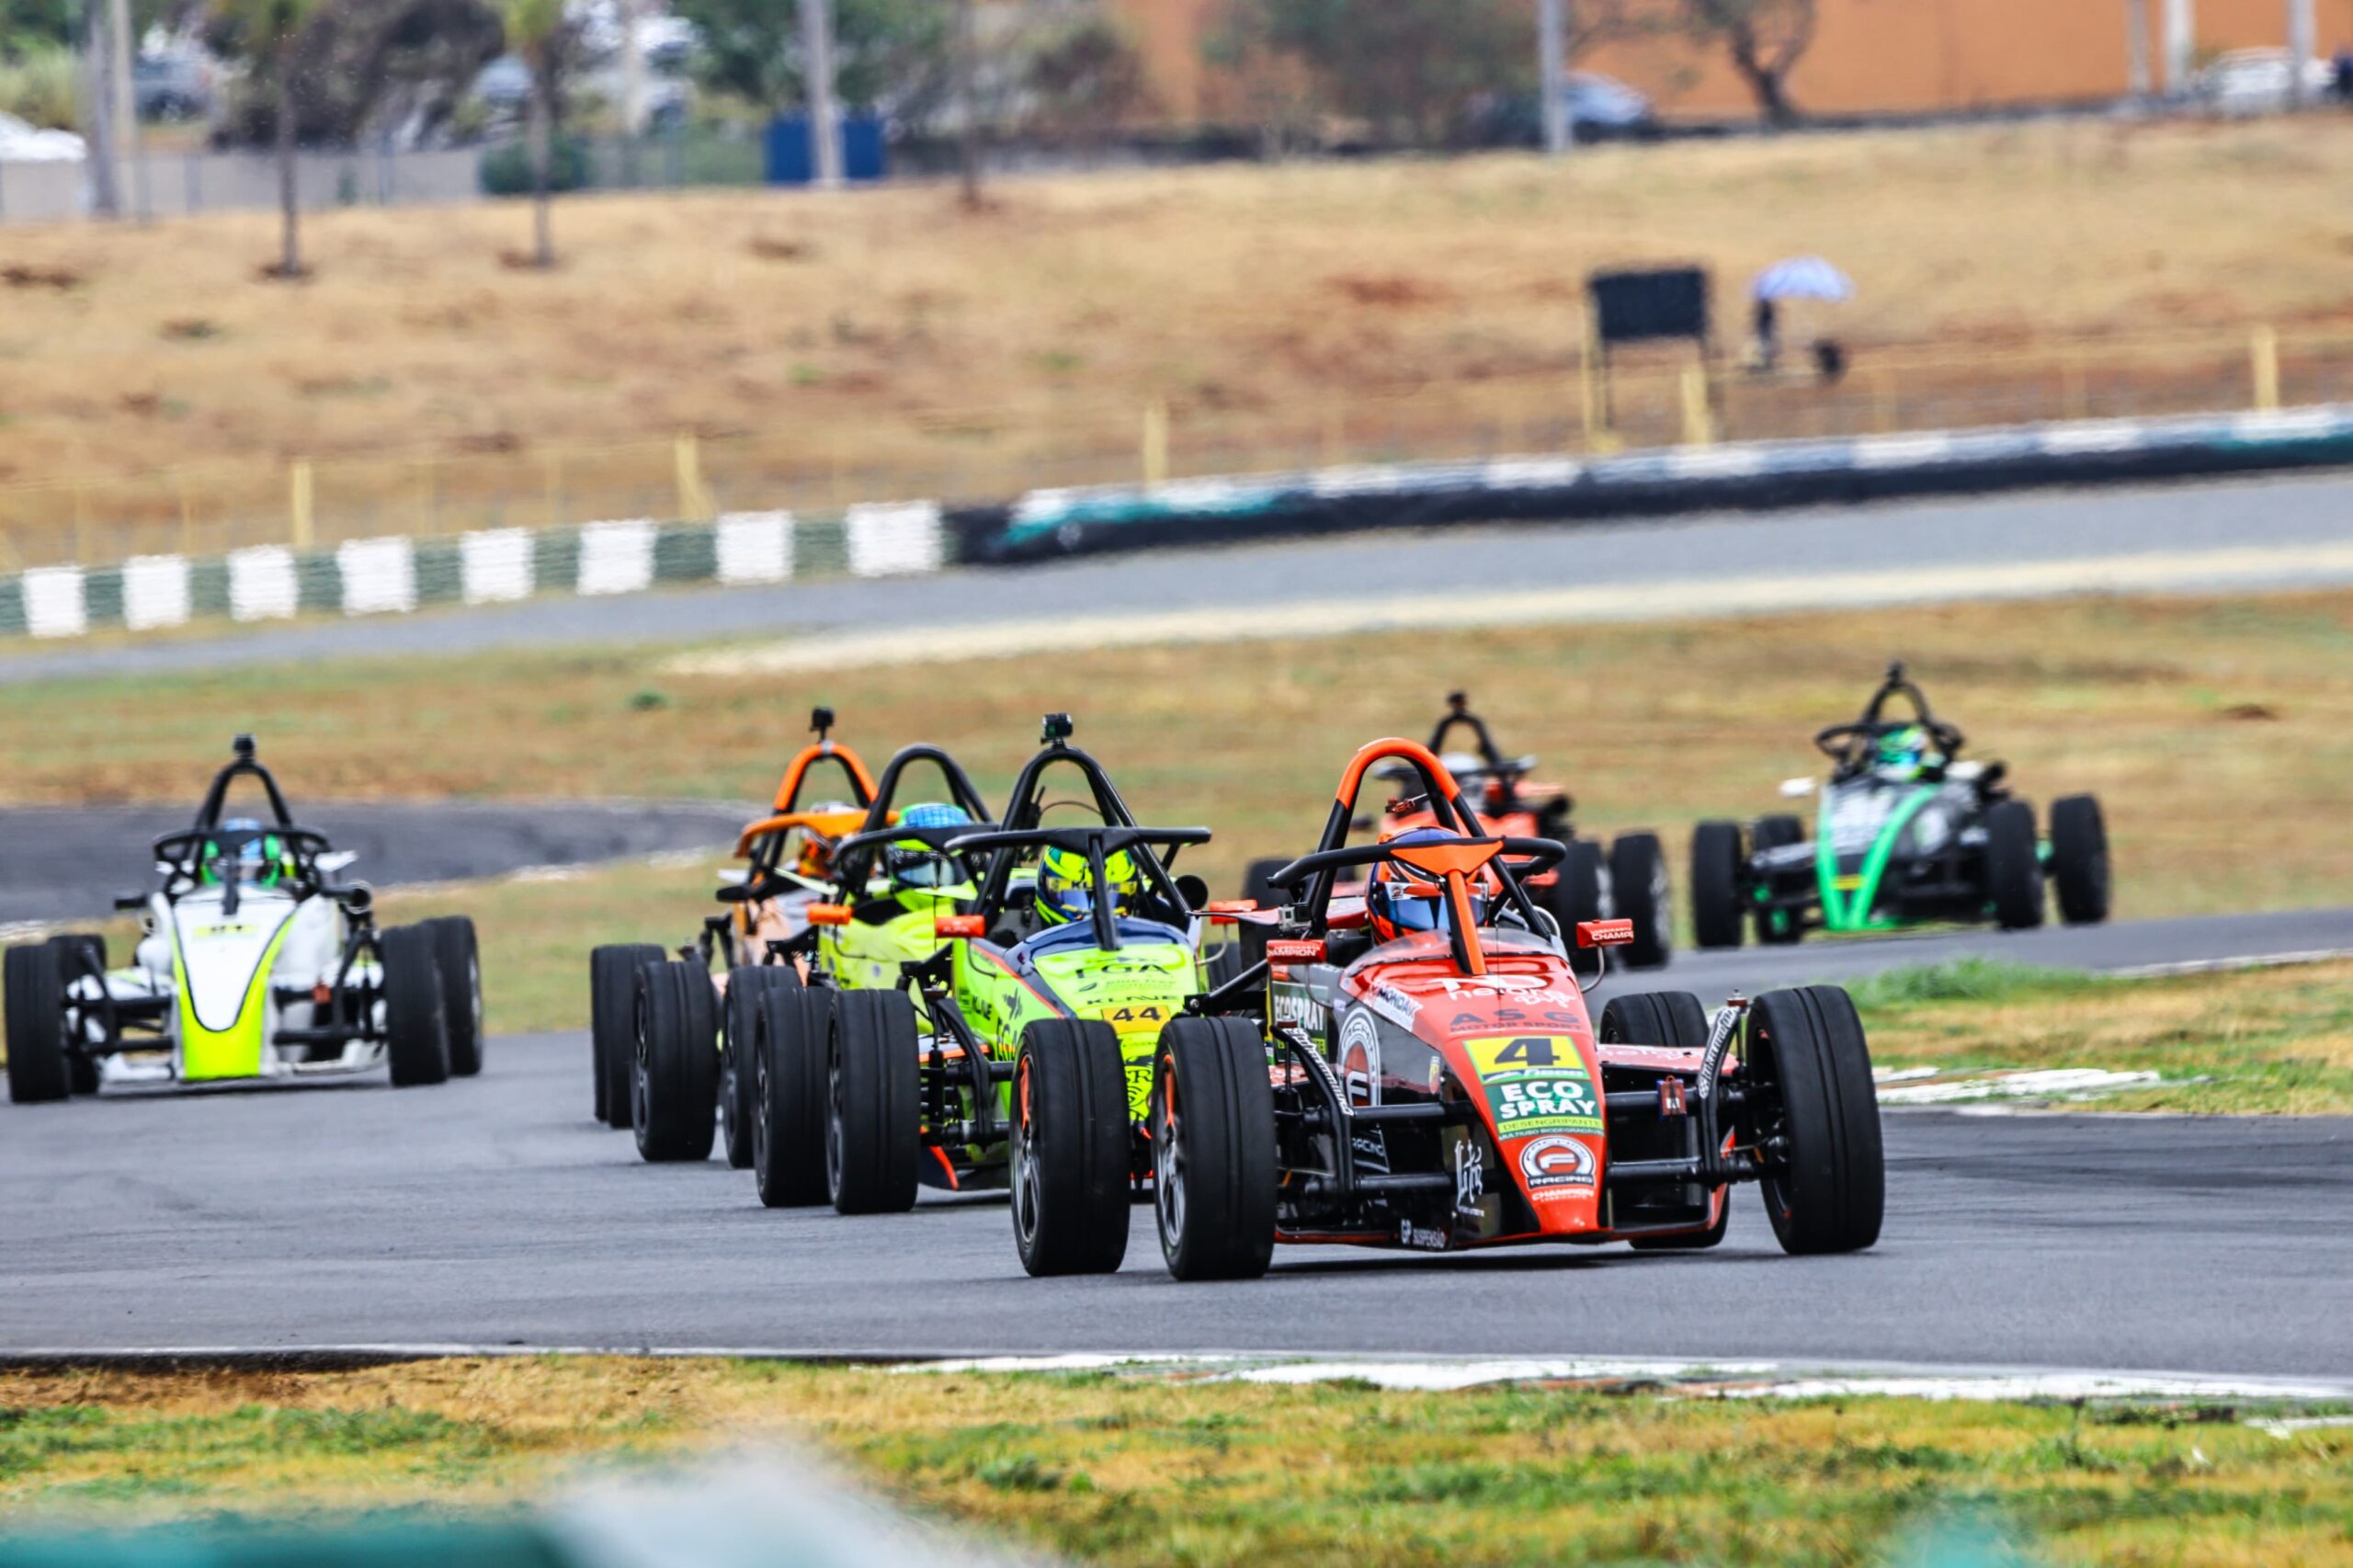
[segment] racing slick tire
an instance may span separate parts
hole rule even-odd
[[[1654,833],[1641,832],[1620,835],[1610,845],[1609,873],[1615,915],[1633,922],[1634,941],[1623,950],[1630,967],[1640,969],[1657,968],[1669,961],[1672,941],[1672,903],[1666,866],[1661,843]]]
[[[0,963],[0,978],[6,985],[6,1035],[9,1099],[16,1104],[30,1104],[67,1099],[73,1088],[69,1060],[63,968],[57,952],[47,942],[9,947]]]
[[[1013,1089],[1014,1120],[1011,1157],[1011,1205],[1017,1247],[1025,1268],[1031,1277],[1116,1272],[1124,1259],[1130,1233],[1131,1123],[1125,1067],[1116,1030],[1099,1019],[1030,1022],[1022,1031]]]
[[[1804,842],[1804,829],[1797,816],[1779,812],[1759,819],[1753,824],[1750,836],[1752,855]],[[1796,911],[1758,909],[1755,912],[1758,942],[1768,945],[1795,945],[1802,940],[1805,928],[1803,920]]]
[[[1704,1049],[1710,1030],[1707,1013],[1697,996],[1688,992],[1635,993],[1612,998],[1604,1008],[1597,1038],[1604,1043],[1656,1044],[1694,1051]],[[1630,1245],[1636,1251],[1699,1250],[1717,1245],[1726,1233],[1730,1207],[1728,1198],[1722,1205],[1714,1224],[1703,1230],[1676,1234],[1630,1237]]]
[[[1288,903],[1292,894],[1273,885],[1269,878],[1290,862],[1281,857],[1253,859],[1245,869],[1241,896],[1256,902],[1260,908],[1279,907]],[[1240,956],[1240,971],[1245,971],[1264,960],[1270,928],[1243,923],[1235,927]]]
[[[649,1163],[694,1162],[709,1158],[715,1136],[718,1065],[716,995],[708,969],[690,960],[646,963],[637,971],[630,1098],[631,1122],[640,1156]]]
[[[74,933],[52,936],[48,944],[57,956],[62,987],[69,992],[77,979],[89,977],[104,989],[108,961],[106,940],[102,934]],[[75,1096],[90,1096],[99,1092],[101,1076],[98,1060],[76,1049],[67,1052],[67,1067],[71,1091]]]
[[[635,971],[643,964],[663,962],[664,949],[650,944],[597,946],[591,954],[591,1032],[596,1119],[609,1129],[619,1131],[631,1128],[631,1085],[634,1050]]]
[[[921,1127],[918,1022],[912,999],[904,992],[892,991],[843,991],[835,996],[828,1062],[824,1148],[828,1194],[836,1211],[845,1215],[906,1211],[914,1207],[917,1195]]]
[[[1745,858],[1739,825],[1730,822],[1704,822],[1695,828],[1691,847],[1690,892],[1697,944],[1702,949],[1739,948],[1745,935],[1741,896]]]
[[[1996,802],[1985,814],[1985,858],[1988,896],[1996,923],[2004,929],[2027,929],[2040,926],[2044,918],[2044,879],[2032,809],[2026,801],[2012,800]]]
[[[835,992],[828,987],[803,986],[773,988],[763,996],[752,1063],[756,1078],[752,1163],[756,1187],[764,1206],[773,1208],[817,1206],[829,1200],[825,1157],[828,1056]]]
[[[717,1096],[720,1145],[730,1168],[744,1169],[752,1167],[756,1114],[757,1074],[755,1060],[761,1015],[768,991],[800,989],[799,971],[790,964],[739,965],[731,971],[725,995]]]
[[[2062,798],[2052,802],[2049,821],[2052,874],[2061,917],[2068,925],[2097,924],[2107,920],[2110,905],[2109,859],[2103,817],[2096,798],[2087,794]]]
[[[1607,857],[1601,845],[1594,840],[1572,839],[1566,843],[1567,853],[1558,866],[1555,879],[1544,894],[1544,906],[1559,926],[1573,970],[1581,983],[1591,983],[1601,971],[1603,958],[1598,951],[1576,946],[1576,926],[1582,922],[1608,918],[1612,905]]]
[[[1267,1272],[1274,1243],[1277,1187],[1275,1117],[1266,1046],[1255,1024],[1234,1017],[1178,1017],[1161,1031],[1148,1121],[1152,1138],[1156,1224],[1167,1269],[1178,1280],[1254,1278]]]
[[[381,973],[386,1051],[392,1083],[396,1088],[445,1083],[451,1072],[451,1059],[436,935],[424,925],[413,925],[381,929],[377,943]]]
[[[452,1076],[473,1076],[480,1073],[483,1061],[483,1006],[478,938],[471,917],[444,916],[421,923],[434,937],[447,1023],[450,1072]]]
[[[1741,1113],[1741,1142],[1754,1147],[1779,1143],[1782,1158],[1759,1182],[1769,1219],[1783,1251],[1794,1255],[1842,1253],[1868,1248],[1879,1238],[1884,1205],[1884,1162],[1880,1117],[1865,1033],[1847,993],[1833,985],[1767,992],[1752,1006],[1742,1055],[1747,1098]]]

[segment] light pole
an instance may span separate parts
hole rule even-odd
[[[2169,93],[2180,95],[2188,88],[2194,44],[2195,26],[2192,0],[2165,0],[2164,18],[2165,28],[2165,87]]]
[[[1566,0],[1539,0],[1539,33],[1540,111],[1544,147],[1548,154],[1558,155],[1570,151],[1573,131],[1565,96]]]
[[[801,0],[809,124],[815,183],[822,187],[838,187],[844,179],[840,124],[835,88],[833,0]]]
[[[2316,46],[2316,26],[2313,0],[2288,0],[2287,38],[2290,70],[2290,100],[2292,108],[2302,108],[2308,105],[2311,96],[2307,72]]]
[[[2125,11],[2128,53],[2128,91],[2134,99],[2145,99],[2151,96],[2153,85],[2147,0],[2126,0]]]

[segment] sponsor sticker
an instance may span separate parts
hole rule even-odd
[[[1555,1035],[1520,1035],[1469,1038],[1459,1041],[1483,1081],[1566,1073],[1584,1077],[1583,1059],[1573,1038]]]
[[[1399,1241],[1404,1246],[1424,1251],[1446,1251],[1449,1245],[1450,1236],[1447,1230],[1417,1225],[1408,1218],[1399,1221]]]
[[[1594,1188],[1597,1165],[1588,1146],[1581,1139],[1559,1134],[1551,1134],[1531,1139],[1519,1152],[1518,1160],[1522,1176],[1531,1199],[1540,1202],[1569,1198]]]
[[[1545,1078],[1512,1078],[1487,1085],[1499,1134],[1506,1139],[1535,1133],[1563,1131],[1601,1131],[1602,1126],[1597,1100],[1588,1079],[1561,1075]]]

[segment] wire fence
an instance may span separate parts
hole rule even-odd
[[[1384,389],[1336,388],[1311,405],[1224,408],[1175,399],[1121,407],[1075,397],[1024,404],[918,410],[862,428],[857,441],[783,428],[716,437],[671,434],[621,442],[192,465],[169,472],[0,486],[0,570],[73,562],[99,567],[150,554],[207,555],[268,542],[310,549],[392,533],[421,538],[624,518],[698,520],[733,511],[839,512],[855,504],[932,498],[952,506],[1009,501],[1031,490],[1424,460],[1570,453],[1781,437],[1832,437],[2353,402],[2353,337],[2256,329],[1996,347],[1921,345],[1867,347],[1834,380],[1803,364],[1772,371],[1651,356],[1603,369],[1589,357],[1554,373]]]

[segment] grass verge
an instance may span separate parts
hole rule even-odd
[[[1857,1399],[1801,1402],[1700,1400],[1574,1388],[1508,1387],[1431,1396],[1346,1384],[1304,1387],[1136,1380],[1103,1375],[926,1377],[920,1389],[881,1371],[755,1362],[543,1358],[438,1361],[343,1373],[0,1371],[0,1520],[17,1526],[99,1509],[109,1523],[235,1514],[419,1506],[437,1512],[529,1500],[590,1460],[669,1458],[772,1438],[813,1439],[883,1493],[916,1508],[1098,1564],[1659,1562],[1846,1564],[1868,1560],[1895,1534],[1955,1507],[1989,1513],[2066,1563],[2215,1565],[2343,1562],[2353,1557],[2353,1429],[2321,1427],[2281,1439],[2234,1423],[2232,1410]]]

